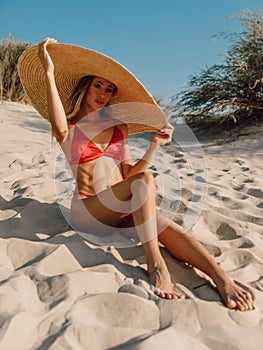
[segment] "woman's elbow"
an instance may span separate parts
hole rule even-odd
[[[53,133],[56,138],[56,139],[60,145],[64,140],[65,140],[68,134],[68,130],[64,130],[58,129],[60,130],[55,130],[55,128],[51,129],[53,130]]]

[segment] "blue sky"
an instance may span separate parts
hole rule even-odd
[[[229,43],[225,40],[212,38],[213,35],[222,31],[239,32],[243,29],[237,19],[228,20],[229,16],[239,13],[243,9],[248,9],[254,11],[263,10],[262,0],[143,0],[77,0],[73,1],[65,0],[44,0],[40,2],[33,0],[0,0],[0,39],[4,39],[11,33],[19,40],[37,43],[47,36],[54,37],[60,42],[69,43],[86,47],[99,51],[110,56],[124,65],[134,73],[154,96],[163,98],[167,100],[182,89],[185,85],[190,75],[198,73],[203,68],[222,61]]]

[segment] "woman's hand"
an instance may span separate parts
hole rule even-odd
[[[41,42],[39,43],[38,48],[39,49],[38,54],[44,68],[44,69],[47,73],[49,72],[53,73],[54,69],[54,65],[50,56],[47,49],[47,46],[51,44],[54,44],[58,41],[53,38],[46,38]]]
[[[160,130],[155,133],[152,138],[152,142],[156,144],[158,146],[162,146],[172,141],[172,134],[174,129],[172,125],[168,123],[167,124],[163,126]]]

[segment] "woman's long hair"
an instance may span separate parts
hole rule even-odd
[[[80,80],[75,89],[70,97],[69,101],[71,108],[69,112],[66,117],[69,119],[74,117],[77,115],[81,108],[83,100],[87,92],[95,77],[96,76],[85,76],[80,79]]]

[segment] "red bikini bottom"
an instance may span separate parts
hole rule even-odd
[[[80,192],[79,191],[79,195],[85,196],[87,198],[95,196],[92,194],[88,194]]]
[[[89,198],[95,196],[92,194],[88,194],[81,192],[76,192],[75,191],[74,196],[76,196],[80,195],[86,197],[84,198]]]

